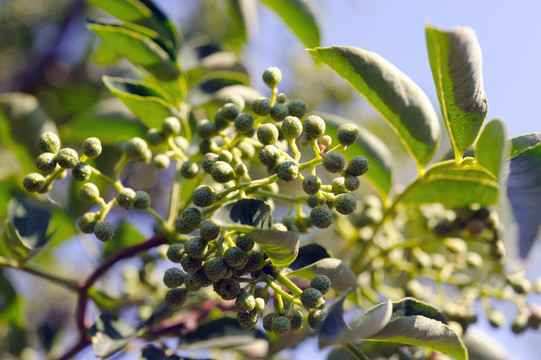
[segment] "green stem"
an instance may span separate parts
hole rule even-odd
[[[344,348],[353,355],[354,358],[358,360],[370,360],[357,346],[351,343],[346,343],[345,345],[344,343]]]
[[[92,174],[102,179],[108,183],[116,189],[114,190],[121,191],[123,187],[119,180],[116,181],[114,180],[97,169],[91,166],[91,170]]]
[[[170,196],[170,200],[168,216],[166,222],[168,227],[173,227],[173,224],[177,216],[178,211],[178,207],[180,192],[181,187],[180,186],[181,177],[180,170],[182,166],[182,161],[176,161],[175,170],[175,175],[172,186]]]
[[[298,296],[302,294],[302,290],[295,284],[281,273],[277,273],[275,276],[276,280],[283,285],[296,296]]]

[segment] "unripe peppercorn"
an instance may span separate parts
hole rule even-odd
[[[156,169],[165,169],[169,167],[170,163],[170,159],[167,155],[163,154],[158,154],[156,155],[155,155],[152,161],[153,164]]]
[[[358,189],[360,186],[360,181],[357,177],[349,174],[346,174],[345,178],[344,176],[344,185],[347,191],[354,191]]]
[[[337,138],[340,144],[347,146],[354,144],[358,137],[359,131],[357,127],[355,125],[351,124],[344,124],[339,126],[337,130]]]
[[[91,159],[97,158],[101,153],[102,151],[102,147],[101,142],[98,138],[94,137],[90,137],[86,139],[85,139],[82,144],[82,151],[84,155]]]
[[[291,327],[291,323],[289,319],[285,316],[277,316],[272,322],[272,331],[276,333],[278,335],[284,335],[290,331]]]
[[[94,227],[97,222],[99,216],[97,213],[93,212],[88,212],[83,214],[80,218],[78,222],[78,226],[80,230],[84,233],[85,233],[89,234],[94,232]]]
[[[175,230],[181,234],[188,234],[194,231],[195,227],[190,225],[186,222],[182,216],[178,216],[176,219],[174,224]]]
[[[246,329],[250,329],[255,327],[256,326],[259,319],[259,315],[257,311],[253,310],[254,311],[246,312],[238,312],[237,315],[237,320],[240,326]]]
[[[179,263],[181,262],[183,246],[184,245],[177,243],[170,245],[166,253],[167,258],[171,261],[175,263]]]
[[[261,163],[265,166],[269,168],[274,168],[276,165],[281,155],[281,154],[280,150],[273,145],[266,145],[260,149],[258,155],[258,157]]]
[[[216,135],[216,125],[207,119],[202,119],[197,125],[197,132],[198,134],[202,139],[206,140],[210,139]]]
[[[209,279],[202,268],[200,268],[192,274],[192,277],[195,282],[202,288],[207,287],[213,284],[213,280]]]
[[[347,190],[345,186],[345,178],[341,176],[337,177],[331,181],[331,192],[336,195],[340,194],[347,193]]]
[[[341,153],[332,151],[334,152],[327,153],[324,157],[323,160],[323,165],[327,171],[331,172],[332,173],[337,173],[342,171],[346,166],[346,161],[344,157]]]
[[[166,305],[170,307],[171,308],[178,308],[182,306],[186,302],[187,296],[187,292],[185,289],[181,288],[177,288],[175,289],[171,289],[166,293],[165,300]]]
[[[297,163],[293,161],[287,160],[278,164],[275,169],[276,173],[281,180],[286,181],[291,181],[297,178],[299,171]]]
[[[212,167],[216,161],[219,161],[219,155],[215,154],[216,153],[209,152],[204,155],[202,162],[202,167],[205,172],[210,174]]]
[[[248,255],[245,251],[238,247],[231,247],[224,252],[223,258],[225,262],[228,266],[236,269],[241,268],[245,266],[248,260]]]
[[[229,121],[233,121],[241,112],[240,108],[236,105],[232,103],[226,103],[222,108],[221,116],[224,120]]]
[[[332,212],[326,204],[317,204],[311,211],[310,215],[310,219],[313,225],[321,229],[329,227],[332,223],[333,219]]]
[[[183,211],[181,215],[185,221],[189,226],[193,226],[195,228],[199,227],[203,217],[202,213],[199,209],[192,207],[188,207]]]
[[[309,140],[314,140],[320,138],[325,132],[326,127],[325,122],[321,117],[314,115],[310,115],[304,120],[303,127],[303,133],[307,136]]]
[[[268,67],[264,72],[262,77],[265,84],[272,89],[274,88],[281,82],[282,76],[280,69],[276,67]]]
[[[157,145],[165,141],[165,136],[162,132],[155,128],[152,128],[147,131],[146,137],[149,144],[153,145]]]
[[[199,237],[195,237],[190,239],[185,243],[185,246],[184,248],[186,253],[191,257],[195,259],[202,259],[207,248],[207,242],[203,240]]]
[[[319,290],[322,294],[326,294],[331,288],[331,281],[328,276],[319,274],[320,275],[317,275],[311,280],[310,287]]]
[[[39,148],[40,148],[42,152],[48,152],[56,154],[60,149],[61,144],[60,141],[59,137],[55,134],[51,132],[46,132],[42,134],[41,135],[39,141]]]
[[[283,121],[281,129],[283,135],[285,139],[289,140],[298,138],[301,135],[302,131],[302,124],[298,117],[292,116],[287,116]]]
[[[234,168],[234,172],[237,177],[241,177],[247,174],[248,172],[247,166],[242,163],[237,163]]]
[[[259,116],[266,116],[270,114],[271,109],[270,100],[264,97],[256,99],[252,102],[252,109],[255,114]]]
[[[206,262],[203,266],[206,276],[213,281],[217,281],[223,278],[227,270],[227,266],[223,259],[219,257]]]
[[[151,199],[149,194],[145,191],[139,190],[141,191],[136,191],[136,193],[133,204],[133,207],[137,209],[141,209],[143,210],[149,208],[151,204]]]
[[[332,143],[332,138],[328,135],[323,135],[320,139],[319,141],[320,147],[322,146],[326,148],[330,147]]]
[[[264,329],[268,332],[272,332],[272,324],[274,320],[275,319],[281,315],[277,314],[279,313],[273,312],[264,316],[263,321],[263,325]]]
[[[186,273],[192,274],[201,269],[202,261],[201,259],[196,259],[186,254],[184,254],[181,258],[180,263]]]
[[[116,198],[117,204],[121,207],[126,209],[132,206],[136,196],[136,193],[133,189],[129,188],[123,188],[117,193]]]
[[[285,104],[281,103],[276,103],[271,109],[270,114],[273,119],[278,122],[282,121],[283,120],[289,115],[289,111],[287,106]]]
[[[238,311],[241,312],[249,312],[255,309],[256,303],[254,296],[249,293],[245,292],[241,292],[243,293],[240,293],[235,302]]]
[[[247,133],[253,129],[254,120],[252,116],[246,113],[240,113],[234,120],[234,124],[236,131],[243,134]]]
[[[201,207],[206,207],[210,206],[216,202],[217,196],[214,190],[210,186],[206,185],[201,185],[194,190],[193,195],[193,201],[194,205]]]
[[[258,251],[253,250],[248,252],[248,260],[246,264],[244,269],[248,270],[249,271],[257,271],[262,269],[264,265],[264,257],[262,253]]]
[[[198,164],[192,161],[187,161],[182,164],[180,171],[180,174],[187,179],[191,179],[198,175],[199,168]]]
[[[238,236],[236,240],[236,246],[246,252],[247,252],[253,249],[255,242],[250,237],[246,236]]]
[[[110,223],[106,221],[99,221],[95,224],[94,229],[94,233],[96,237],[100,240],[105,242],[110,240],[113,238],[115,230],[113,225]]]
[[[219,226],[215,225],[210,219],[204,219],[200,224],[200,237],[205,241],[211,241],[215,239],[219,236],[221,230]]]
[[[145,153],[149,150],[146,141],[138,137],[133,137],[135,138],[130,139],[125,149],[125,153],[128,158],[135,161],[141,161],[146,159],[148,155]]]
[[[72,168],[79,162],[79,158],[77,153],[74,149],[68,148],[63,148],[58,151],[56,158],[57,163],[62,167],[67,169],[71,169]]]
[[[215,291],[221,296],[223,300],[231,300],[236,299],[241,292],[240,284],[238,280],[233,278],[223,278],[215,283]]]
[[[96,202],[100,198],[100,194],[99,190],[95,184],[91,183],[87,183],[83,184],[80,190],[80,195],[82,200],[90,202]]]
[[[233,180],[235,178],[235,174],[233,168],[227,163],[223,161],[216,161],[212,166],[210,174],[215,181],[219,183],[226,183]]]
[[[162,126],[162,130],[163,134],[167,137],[174,135],[180,132],[181,128],[181,124],[178,118],[171,116],[165,119],[163,124]]]
[[[307,105],[304,101],[296,99],[292,99],[288,104],[289,114],[298,118],[301,118],[305,116],[308,109]]]
[[[299,310],[295,310],[287,317],[290,319],[291,325],[291,331],[295,331],[299,330],[303,327],[304,323],[304,317],[301,311]]]
[[[225,103],[232,103],[238,106],[241,112],[242,111],[243,111],[245,107],[245,101],[243,97],[235,94],[236,95],[232,95],[226,99]]]
[[[36,167],[41,171],[47,174],[51,173],[55,170],[57,162],[56,160],[56,156],[54,153],[46,152],[41,154],[36,158]]]
[[[325,311],[317,309],[314,310],[311,310],[308,315],[308,323],[310,327],[311,328],[318,331],[327,315]]]
[[[323,298],[323,294],[318,290],[314,288],[306,288],[302,293],[300,297],[300,299],[303,305],[304,306],[309,309],[314,309],[318,308],[322,305],[325,304],[325,300]]]
[[[91,175],[91,167],[85,163],[83,162],[78,162],[75,167],[72,168],[72,174],[73,178],[77,181],[85,181],[89,179]]]
[[[357,206],[357,202],[356,200],[352,195],[348,194],[340,194],[333,199],[333,203],[335,208],[337,212],[344,215],[348,215],[354,212]]]
[[[264,145],[270,145],[274,144],[277,140],[279,135],[279,132],[277,128],[274,124],[270,123],[265,123],[267,124],[263,124],[258,128],[257,133],[257,137],[260,142]]]
[[[356,176],[361,176],[365,174],[368,170],[369,168],[369,163],[367,159],[363,156],[362,155],[358,155],[358,156],[353,157],[349,162],[347,166],[346,172],[351,175]]]
[[[179,268],[173,267],[166,270],[163,277],[163,284],[169,288],[176,288],[184,284],[184,277],[185,273],[181,270]]]
[[[276,97],[276,102],[278,103],[285,104],[288,100],[288,98],[286,94],[284,93],[278,93]]]

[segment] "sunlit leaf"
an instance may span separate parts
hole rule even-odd
[[[487,123],[475,145],[475,160],[492,174],[497,180],[499,177],[502,163],[507,156],[508,149],[506,148],[505,137],[505,128],[503,123],[499,119],[495,119]]]
[[[297,257],[294,262],[288,265],[288,268],[294,271],[303,268],[312,264],[319,260],[331,257],[330,253],[322,246],[316,243],[312,244],[305,245],[299,248],[299,252]]]
[[[136,335],[135,329],[130,325],[126,323],[121,319],[115,316],[104,313],[99,315],[94,325],[89,330],[89,334],[91,338],[94,354],[101,359],[106,359],[124,348]]]
[[[474,31],[466,27],[460,27],[450,31],[443,31],[427,26],[426,31],[428,54],[442,114],[451,139],[451,143],[455,153],[455,158],[460,158],[464,152],[473,145],[487,113],[487,102],[483,87],[481,50]]]
[[[353,47],[334,46],[329,48],[317,48],[307,50],[311,55],[323,62],[336,72],[349,83],[372,104],[377,111],[386,119],[419,165],[424,165],[431,159],[435,152],[439,141],[440,131],[437,116],[431,103],[426,94],[408,77],[393,65],[376,53]]]
[[[302,268],[295,270],[289,274],[292,275],[308,279],[312,279],[317,275],[327,275],[331,281],[332,288],[338,291],[345,291],[349,289],[354,289],[357,285],[356,277],[352,270],[342,260],[335,258],[324,258]]]

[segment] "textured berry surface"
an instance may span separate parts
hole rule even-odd
[[[244,98],[242,96],[235,94],[230,96],[226,99],[226,103],[232,103],[238,106],[241,112],[242,111],[243,111],[245,107],[246,103]]]
[[[166,305],[172,308],[178,308],[182,306],[186,302],[187,296],[187,292],[185,289],[179,288],[175,288],[177,289],[171,289],[166,293],[165,300]]]
[[[81,186],[80,193],[80,195],[82,200],[90,202],[94,202],[98,200],[100,197],[100,193],[98,188],[95,184],[91,183],[86,183]]]
[[[206,185],[201,185],[194,190],[193,195],[193,201],[194,205],[201,207],[207,207],[213,205],[216,200],[216,194],[214,190],[210,186]]]
[[[282,78],[282,74],[280,69],[276,67],[268,67],[264,72],[262,77],[265,84],[271,88],[275,88],[281,81]]]
[[[332,193],[336,195],[340,194],[347,193],[347,190],[345,184],[345,178],[341,176],[334,178],[331,182],[331,189]]]
[[[181,128],[181,124],[178,118],[172,116],[166,118],[162,126],[162,131],[165,136],[171,136],[176,134],[180,132]]]
[[[213,164],[211,169],[210,174],[215,181],[219,183],[226,183],[233,180],[235,178],[235,174],[233,168],[227,163],[223,161],[219,160]]]
[[[231,247],[224,252],[223,258],[227,265],[233,268],[241,268],[245,266],[248,259],[248,254],[243,250],[238,247]]]
[[[278,164],[275,169],[276,173],[281,180],[286,181],[291,181],[297,178],[299,172],[298,165],[293,161],[287,160]]]
[[[347,175],[344,178],[344,184],[345,188],[349,191],[353,191],[357,190],[360,186],[360,181],[358,177],[349,174],[345,174]]]
[[[149,144],[153,145],[157,145],[165,141],[165,136],[162,132],[155,128],[152,128],[147,131],[146,138]]]
[[[273,312],[264,316],[263,321],[263,325],[264,329],[268,332],[272,332],[273,331],[272,326],[273,320],[280,316],[278,313],[274,312]]]
[[[184,248],[186,253],[191,257],[197,259],[202,259],[206,249],[207,249],[207,243],[199,237],[195,237],[190,239],[185,243],[185,247]]]
[[[275,125],[270,123],[265,123],[267,124],[263,124],[258,128],[257,133],[257,137],[259,141],[260,142],[264,145],[270,145],[274,144],[277,140],[279,135],[279,131]]]
[[[193,278],[193,274],[185,274],[184,279],[185,287],[187,292],[196,292],[200,290],[201,288]]]
[[[368,170],[369,169],[369,165],[368,161],[365,157],[361,155],[358,155],[350,159],[346,170],[348,174],[355,176],[361,176],[365,174]]]
[[[245,269],[249,271],[255,271],[260,270],[263,268],[264,264],[264,257],[262,253],[254,250],[253,250],[249,252],[248,253],[248,260],[245,266]]]
[[[202,212],[197,208],[191,207],[189,207],[184,210],[181,215],[186,223],[187,224],[192,227],[195,228],[199,227],[200,224],[203,218]]]
[[[288,104],[288,106],[289,114],[298,118],[302,118],[306,115],[308,108],[307,104],[303,101],[298,99],[292,99]]]
[[[180,233],[181,234],[189,234],[194,231],[197,227],[189,225],[182,216],[178,216],[175,220],[174,226],[176,231]]]
[[[57,163],[63,168],[70,169],[74,167],[79,161],[79,158],[77,153],[74,149],[68,148],[63,148],[58,151],[56,158]]]
[[[46,152],[41,154],[36,158],[36,167],[41,171],[47,174],[51,173],[55,170],[57,162],[56,160],[56,156],[54,153]]]
[[[204,288],[202,287],[207,287],[213,284],[213,280],[209,279],[206,275],[204,269],[200,268],[192,274],[192,279],[197,283],[199,287]]]
[[[180,172],[182,176],[186,178],[187,179],[191,179],[198,175],[199,169],[199,167],[197,163],[192,161],[187,161],[182,164]]]
[[[237,247],[247,252],[253,249],[255,243],[254,242],[250,237],[246,236],[240,236],[236,239],[236,243]]]
[[[123,188],[118,192],[116,196],[116,200],[119,206],[124,208],[128,208],[132,206],[136,196],[136,192],[133,189],[129,188]]]
[[[274,146],[272,145],[266,145],[260,149],[258,155],[258,157],[261,163],[265,166],[269,168],[274,168],[276,165],[281,155],[280,150]]]
[[[210,174],[211,169],[215,162],[219,161],[219,155],[218,155],[214,153],[206,153],[204,156],[201,164],[203,169],[205,172]]]
[[[152,163],[156,169],[165,169],[169,167],[170,163],[170,159],[167,155],[163,154],[156,154],[152,160]]]
[[[291,314],[287,317],[290,319],[291,331],[295,331],[299,330],[303,327],[304,323],[304,318],[303,313],[299,310],[295,310],[291,312]]]
[[[307,320],[310,327],[311,328],[318,331],[327,315],[325,311],[317,309],[314,309],[309,312]]]
[[[287,106],[285,104],[281,103],[276,103],[271,109],[270,114],[273,119],[278,122],[282,121],[283,120],[289,115],[289,111]]]
[[[276,333],[278,335],[282,335],[286,334],[290,331],[291,327],[291,321],[285,316],[277,316],[272,322],[272,331]]]
[[[305,289],[302,293],[300,297],[300,299],[303,305],[304,306],[309,309],[314,309],[319,307],[325,303],[325,300],[323,299],[323,295],[319,290],[310,287],[310,288]]]
[[[320,189],[322,184],[320,178],[315,175],[307,175],[303,180],[303,190],[304,190],[306,194],[312,195],[317,193]]]
[[[271,109],[270,100],[264,97],[256,99],[252,102],[252,109],[255,114],[261,116],[266,116],[270,114]]]
[[[90,137],[86,139],[85,139],[82,144],[82,153],[86,156],[91,159],[97,158],[102,152],[102,147],[101,143],[99,139],[95,137]]]
[[[346,166],[346,160],[342,154],[338,152],[333,151],[325,155],[323,159],[323,165],[327,171],[331,172],[332,173],[337,173],[342,171]]]
[[[221,115],[224,120],[229,121],[233,121],[241,112],[240,108],[235,104],[231,103],[227,103],[223,106]]]
[[[286,94],[284,93],[278,93],[276,97],[276,102],[278,103],[285,104],[288,100],[288,98]]]
[[[148,145],[147,145],[146,141],[139,137],[135,137],[130,139],[125,149],[125,153],[128,158],[135,161],[144,160],[147,158]]]
[[[216,225],[209,219],[204,219],[200,224],[200,238],[207,242],[211,241],[217,238],[219,234],[221,229]]]
[[[344,124],[339,126],[337,130],[337,138],[340,144],[347,146],[352,145],[357,139],[359,132],[358,128],[354,125],[352,124]]]
[[[175,263],[179,263],[181,262],[183,246],[182,244],[175,243],[177,244],[171,244],[168,249],[166,253],[167,258],[171,261]]]
[[[95,224],[94,229],[94,233],[97,238],[102,241],[108,241],[112,239],[114,235],[115,231],[114,226],[110,223],[106,221],[99,221]]]
[[[281,129],[283,134],[284,138],[289,140],[298,138],[301,135],[302,131],[302,124],[298,117],[292,116],[288,116],[283,120]]]
[[[246,113],[240,113],[234,120],[234,125],[237,132],[242,133],[247,133],[253,129],[254,120],[252,116]]]
[[[217,293],[221,296],[223,300],[232,300],[236,299],[241,292],[240,284],[237,279],[231,278],[223,279],[218,281],[215,285],[216,285],[215,289]]]
[[[39,143],[39,148],[40,148],[42,152],[48,152],[56,154],[60,149],[61,143],[59,137],[55,134],[51,132],[45,132],[40,136]]]
[[[317,275],[311,280],[310,287],[319,290],[322,294],[326,294],[330,289],[332,284],[331,285],[331,281],[328,276],[319,274],[321,275]]]
[[[317,204],[311,211],[310,215],[310,219],[313,225],[321,229],[327,228],[332,224],[333,218],[332,212],[326,204]]]
[[[215,258],[206,262],[203,266],[204,271],[208,278],[214,281],[217,281],[223,278],[227,270],[227,266],[223,259],[224,258]]]
[[[184,277],[185,273],[181,270],[178,268],[173,267],[168,269],[164,272],[163,281],[164,285],[168,287],[169,288],[176,288],[184,284]]]
[[[251,329],[255,327],[259,319],[259,315],[257,311],[251,311],[249,312],[241,312],[237,313],[237,320],[240,326],[247,329]]]
[[[26,175],[24,179],[23,180],[23,185],[25,189],[29,192],[36,192],[43,188],[45,186],[46,180],[44,176],[38,173],[31,173],[27,175]]]
[[[201,269],[202,261],[201,259],[197,259],[193,258],[186,254],[184,254],[181,259],[180,262],[185,272],[192,274],[196,272],[197,270]]]
[[[72,168],[72,174],[73,178],[77,181],[85,181],[89,179],[92,171],[90,166],[83,162],[78,162],[75,167]]]
[[[133,207],[137,209],[144,209],[142,210],[149,208],[151,204],[151,199],[149,194],[145,191],[139,190],[140,191],[136,191],[136,193],[133,204]]]
[[[238,296],[235,302],[236,307],[239,312],[249,312],[255,309],[256,303],[254,296],[249,293],[245,292],[241,292]]]
[[[82,215],[78,221],[78,226],[80,230],[84,233],[85,233],[89,234],[94,232],[94,227],[98,219],[98,214],[94,212],[87,212]]]
[[[356,200],[352,195],[348,194],[340,194],[333,199],[333,203],[335,208],[337,212],[341,214],[346,215],[352,214],[355,210],[357,206],[357,202]]]
[[[231,163],[233,160],[233,155],[230,151],[226,150],[221,150],[218,155],[220,160],[227,163]]]
[[[304,120],[303,129],[304,134],[308,137],[309,140],[319,139],[325,132],[326,127],[325,122],[321,117],[314,115],[310,115]]]

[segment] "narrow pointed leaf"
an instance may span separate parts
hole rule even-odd
[[[474,31],[466,27],[460,27],[450,31],[443,31],[427,26],[426,33],[428,54],[442,114],[451,139],[451,142],[456,158],[460,158],[465,151],[472,146],[476,139],[487,112],[487,101],[483,87],[481,50]]]
[[[505,136],[505,128],[503,123],[499,119],[495,119],[487,123],[475,145],[475,158],[477,162],[493,175],[497,180],[499,177],[502,163],[507,156],[508,149],[506,149]]]
[[[436,150],[439,141],[440,131],[437,116],[431,103],[426,94],[412,80],[393,65],[376,53],[353,47],[334,46],[329,48],[318,48],[307,50],[311,55],[323,62],[336,72],[349,83],[362,95],[366,98],[391,126],[396,132],[417,163],[421,166],[425,165],[432,157]]]
[[[143,124],[149,128],[161,128],[164,119],[177,113],[175,109],[170,103],[170,99],[168,95],[154,85],[146,82],[105,76],[103,78],[104,83],[114,96],[123,102],[139,119]]]
[[[180,73],[178,66],[173,58],[167,52],[160,43],[157,33],[151,31],[145,28],[124,25],[118,24],[93,21],[89,20],[87,24],[88,28],[98,35],[108,46],[112,46],[116,52],[124,57],[132,63],[143,68],[158,79],[164,81],[173,80],[179,77]]]
[[[310,3],[308,0],[262,0],[262,2],[274,11],[286,24],[303,43],[307,47],[315,47],[320,45],[320,34],[318,24]]]
[[[105,359],[113,355],[124,348],[136,335],[135,329],[130,325],[126,323],[121,319],[113,315],[103,313],[97,318],[96,322],[89,330],[89,334],[91,338],[94,354],[101,359]]]
[[[393,156],[385,144],[379,139],[359,124],[355,124],[359,130],[359,136],[354,144],[350,146],[342,153],[348,158],[358,155],[363,155],[369,160],[370,170],[364,175],[370,182],[384,197],[388,196],[392,186],[392,180]],[[338,116],[330,114],[319,114],[326,122],[326,132],[332,139],[336,139],[336,131],[340,125],[352,122]]]
[[[354,289],[357,285],[356,277],[352,270],[342,260],[335,258],[324,258],[302,268],[296,270],[288,274],[308,279],[312,279],[317,275],[327,275],[331,281],[332,288],[338,291],[345,291],[348,289]]]
[[[510,171],[507,183],[507,193],[515,220],[518,225],[519,247],[519,255],[523,258],[527,256],[532,247],[534,242],[538,235],[541,224],[541,218],[539,215],[541,212],[541,133],[535,133],[514,138],[510,141],[512,145],[511,150]]]

